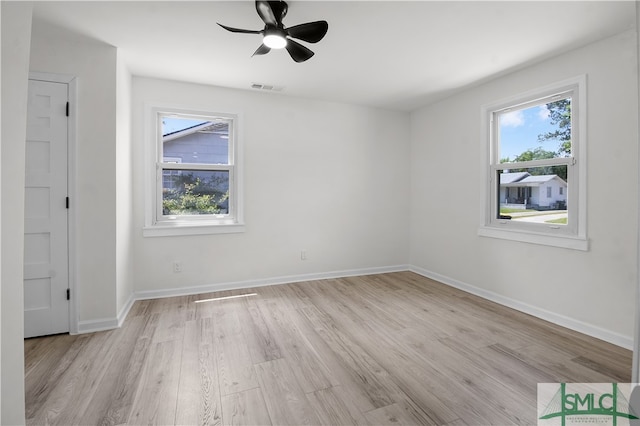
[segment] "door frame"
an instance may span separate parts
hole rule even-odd
[[[66,84],[68,89],[69,114],[67,123],[67,195],[70,200],[67,219],[68,223],[68,275],[69,279],[68,286],[71,296],[69,303],[69,334],[78,334],[79,325],[78,308],[78,288],[76,284],[77,272],[76,216],[77,212],[76,206],[77,192],[76,188],[77,156],[77,77],[70,75],[39,72],[29,72],[29,80],[33,80]]]

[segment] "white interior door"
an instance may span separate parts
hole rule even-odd
[[[69,278],[68,255],[67,153],[68,145],[67,112],[68,84],[29,80],[26,152],[25,207],[24,263],[24,287],[25,337],[69,332],[69,303],[68,298]]]

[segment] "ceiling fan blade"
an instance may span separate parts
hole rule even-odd
[[[313,43],[317,43],[324,37],[327,32],[328,28],[328,23],[325,21],[317,21],[293,26],[286,29],[289,36],[308,42]]]
[[[218,25],[230,32],[242,33],[255,34],[259,34],[262,32],[257,30],[252,30],[240,29],[226,26],[222,24],[218,23]]]
[[[271,48],[263,44],[262,45],[258,47],[258,49],[254,52],[252,56],[259,55],[263,55],[270,52]]]
[[[286,48],[290,55],[293,60],[298,63],[303,62],[310,58],[315,54],[311,50],[297,42],[288,38]]]
[[[261,0],[256,0],[256,9],[258,14],[263,21],[266,25],[277,26],[278,22],[275,15],[271,5],[269,1]]]
[[[268,1],[269,5],[270,5],[276,19],[280,24],[282,21],[286,15],[288,11],[288,6],[286,2],[281,0],[277,0],[275,1]]]

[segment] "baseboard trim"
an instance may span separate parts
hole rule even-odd
[[[127,301],[123,307],[118,314],[117,319],[117,328],[121,327],[135,301],[134,293],[131,293]]]
[[[362,276],[395,272],[410,271],[452,287],[561,326],[633,351],[633,338],[608,330],[507,297],[479,287],[412,265],[395,265],[397,266],[378,267],[295,275],[221,283],[170,289],[139,291],[132,293],[116,318],[106,318],[87,321],[79,321],[78,326],[78,334],[102,331],[118,328],[122,325],[135,301],[180,296],[185,296],[220,291],[259,287],[325,279],[332,279],[353,276]]]
[[[613,344],[629,350],[633,350],[633,338],[608,330],[553,312],[489,291],[416,266],[410,265],[409,270],[413,272],[444,284],[475,295],[502,305],[581,333]]]
[[[114,329],[119,328],[118,319],[116,318],[104,318],[100,319],[84,321],[80,321],[78,324],[78,330],[77,334],[93,333],[94,332],[105,331]]]
[[[69,334],[83,334],[110,330],[120,328],[124,322],[131,308],[136,300],[133,293],[131,293],[125,304],[118,314],[116,318],[105,318],[78,322],[78,328],[77,332]]]
[[[305,274],[239,281],[188,287],[157,290],[152,290],[138,291],[134,293],[135,300],[144,300],[168,297],[183,296],[229,290],[259,287],[325,279],[332,279],[353,276],[361,276],[404,271],[410,270],[408,265],[395,265],[397,266],[378,267],[348,270],[319,273]]]
[[[299,282],[355,276],[360,276],[405,271],[409,270],[409,265],[396,265],[398,266],[378,267],[297,275],[223,283],[179,288],[133,292],[129,297],[126,303],[115,318],[106,318],[79,322],[77,334],[89,333],[114,329],[121,327],[135,301],[179,296],[183,296],[244,288],[250,288]]]

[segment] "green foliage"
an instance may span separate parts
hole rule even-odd
[[[179,189],[167,189],[163,190],[163,215],[189,215],[212,214],[218,214],[222,213],[223,209],[222,205],[228,200],[229,192],[221,193],[211,189],[216,186],[210,183],[205,183],[201,179],[190,174],[173,177],[177,183],[175,186]]]
[[[557,152],[558,156],[568,157],[571,153],[571,103],[570,99],[564,99],[546,104],[546,105],[550,113],[550,120],[552,125],[557,125],[558,129],[552,132],[545,133],[538,136],[538,141],[543,142],[549,140],[558,140],[560,144]]]
[[[566,181],[567,179],[567,166],[544,166],[542,167],[511,169],[508,171],[513,172],[527,172],[533,175],[549,175],[554,174]],[[558,155],[552,151],[547,151],[539,147],[532,150],[530,149],[522,153],[515,158],[512,162],[520,162],[538,160],[555,158]]]
[[[501,206],[500,209],[500,214],[520,213],[521,213],[539,212],[537,210],[529,209],[521,209],[509,208]]]
[[[552,151],[547,151],[541,148],[542,147],[538,147],[532,150],[530,148],[526,151],[515,157],[514,162],[520,162],[536,160],[555,158],[556,157],[556,153]]]
[[[502,158],[501,162],[520,162],[549,159],[559,157],[566,157],[571,155],[571,99],[562,99],[558,101],[549,103],[545,105],[549,111],[551,124],[559,126],[557,130],[538,135],[538,141],[543,142],[549,140],[556,140],[560,142],[559,146],[557,151],[548,151],[540,147],[533,149],[529,149],[517,156],[512,160]],[[554,174],[567,181],[567,166],[546,166],[527,169],[511,169],[510,172],[517,172],[524,171],[528,172],[532,175],[545,175]]]
[[[540,147],[533,149],[529,149],[525,151],[517,156],[512,160],[508,157],[500,160],[500,163],[515,162],[523,162],[528,161],[545,159],[549,159],[557,157],[556,152],[552,151],[547,151]]]
[[[565,224],[565,226],[568,222],[568,218],[567,217],[563,217],[565,218],[562,218],[550,220],[545,221],[545,223],[560,224]]]

